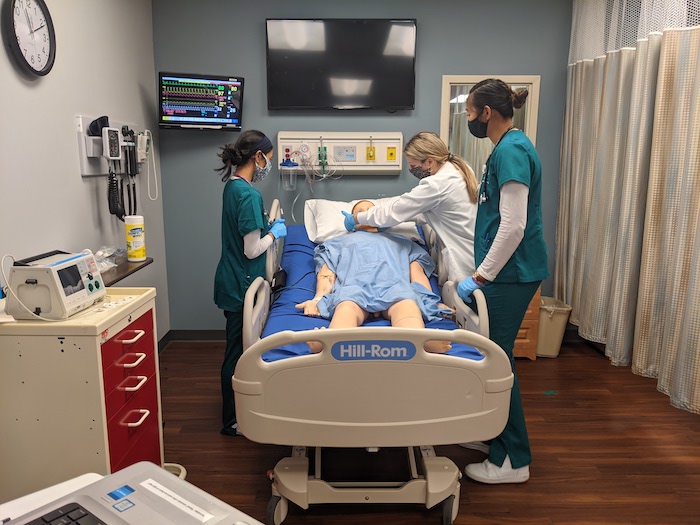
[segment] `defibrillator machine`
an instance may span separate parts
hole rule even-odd
[[[17,319],[33,319],[40,318],[56,320],[65,319],[95,304],[107,293],[93,254],[89,249],[79,253],[68,253],[60,251],[53,251],[14,262],[10,270],[9,283],[6,312]]]

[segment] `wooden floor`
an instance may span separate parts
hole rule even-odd
[[[533,455],[530,481],[520,485],[484,485],[462,478],[459,514],[454,524],[700,524],[700,416],[670,407],[668,397],[656,391],[656,380],[636,376],[627,368],[613,367],[599,351],[581,342],[566,342],[558,358],[516,361]],[[220,436],[220,395],[219,370],[223,352],[223,342],[171,342],[160,354],[165,450],[165,461],[182,464],[188,471],[187,480],[264,523],[271,492],[267,471],[291,452],[291,447],[256,444],[242,437]],[[317,505],[304,510],[291,503],[285,524],[336,525],[365,523],[414,525],[442,523],[441,505],[428,509],[420,505]],[[461,469],[467,463],[484,460],[484,454],[452,445],[436,447],[436,452],[453,460]],[[378,455],[371,467],[388,470],[396,468],[395,462]],[[360,469],[354,455],[348,453],[348,462]]]

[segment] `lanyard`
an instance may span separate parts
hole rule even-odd
[[[482,178],[480,188],[479,204],[485,203],[489,199],[486,190],[488,181],[489,169],[489,163],[491,156],[508,132],[516,128],[512,124],[502,135],[494,147],[485,164],[485,169]]]
[[[249,185],[252,186],[251,182],[250,182],[246,179],[245,178],[240,176],[235,173],[232,175],[231,175],[230,179],[234,180],[235,179],[243,180],[245,182]]]

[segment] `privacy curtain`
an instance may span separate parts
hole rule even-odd
[[[579,327],[580,336],[606,345],[606,354],[614,365],[630,365],[636,374],[658,378],[658,389],[670,396],[672,405],[700,414],[700,287],[694,283],[700,276],[700,26],[700,8],[695,1],[653,1],[575,0],[568,79],[567,103],[561,154],[560,197],[556,237],[555,295],[572,306],[571,322]],[[603,48],[604,53],[591,57],[584,56]],[[664,30],[668,23],[679,27]]]

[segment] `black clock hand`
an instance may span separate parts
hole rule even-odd
[[[32,33],[32,34],[41,29],[45,27],[45,24],[42,25],[30,32]]]
[[[26,7],[24,10],[25,17],[30,31],[30,36],[31,34],[33,41],[34,39],[34,33],[32,24],[31,19],[28,13]]]

